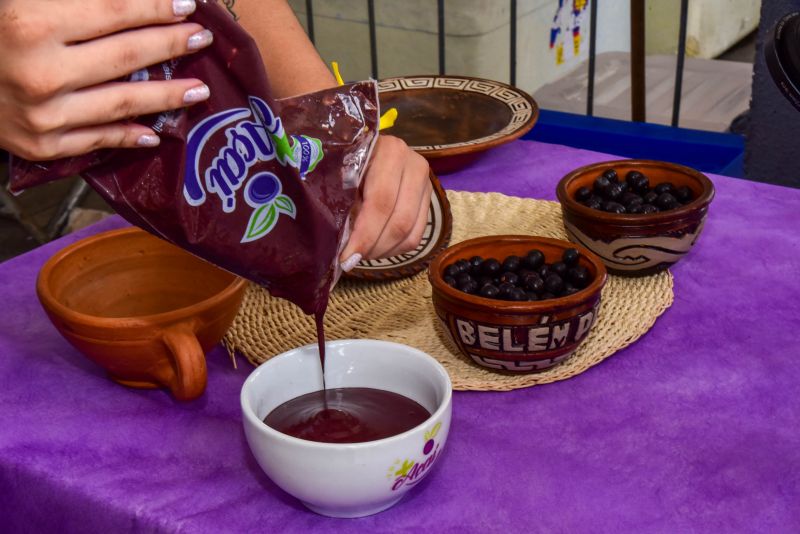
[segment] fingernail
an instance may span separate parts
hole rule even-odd
[[[160,140],[159,136],[152,134],[144,134],[139,137],[136,144],[141,147],[154,147],[160,145]]]
[[[210,97],[210,90],[207,85],[203,84],[203,85],[187,90],[184,95],[184,103],[189,104],[200,102],[206,100]]]
[[[196,10],[196,4],[195,0],[173,0],[173,9],[174,15],[180,17],[188,15],[192,13]]]
[[[358,253],[353,253],[348,259],[341,263],[341,267],[344,272],[348,272],[355,268],[362,259],[362,255]]]
[[[213,41],[213,35],[211,31],[207,30],[203,30],[191,35],[188,39],[187,48],[190,50],[197,50],[209,46]]]

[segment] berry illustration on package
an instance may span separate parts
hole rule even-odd
[[[277,223],[279,214],[283,213],[295,219],[296,209],[293,201],[287,196],[281,194],[282,189],[280,180],[274,174],[267,172],[255,174],[249,181],[245,190],[245,200],[248,205],[254,208],[246,232],[240,242],[244,243],[256,240],[268,234]]]

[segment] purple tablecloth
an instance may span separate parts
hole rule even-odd
[[[242,360],[235,371],[221,348],[210,353],[207,394],[193,403],[179,404],[162,391],[139,391],[116,386],[74,350],[53,329],[36,300],[34,285],[38,268],[56,250],[81,236],[71,236],[0,265],[0,286],[5,312],[0,338],[0,530],[64,532],[151,531],[184,532],[350,530],[384,532],[418,529],[427,531],[662,532],[800,532],[800,246],[800,191],[714,176],[718,193],[697,248],[675,268],[675,302],[643,339],[572,380],[508,393],[455,393],[452,433],[437,470],[399,505],[379,515],[356,520],[337,520],[314,515],[270,482],[255,463],[244,440],[239,411],[239,390],[251,368]],[[553,199],[556,181],[572,168],[610,156],[546,144],[519,141],[496,150],[472,168],[442,180],[447,188]],[[123,223],[114,218],[81,234],[94,233]]]

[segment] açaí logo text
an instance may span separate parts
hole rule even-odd
[[[260,172],[248,177],[248,170],[258,162],[276,160],[282,165],[297,168],[301,179],[314,170],[324,156],[321,140],[303,135],[286,136],[280,117],[275,116],[264,100],[250,96],[250,108],[233,108],[209,116],[192,129],[188,137],[183,191],[186,202],[192,206],[199,206],[205,203],[207,193],[218,195],[225,213],[233,213],[236,208],[238,190],[244,186],[244,201],[253,209],[241,243],[251,242],[268,235],[278,222],[280,213],[296,218],[296,206],[292,199],[284,194],[281,180],[271,172]],[[216,133],[223,129],[226,142],[206,169],[201,173],[200,164],[205,146]]]

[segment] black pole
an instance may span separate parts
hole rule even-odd
[[[439,62],[439,75],[445,75],[445,30],[444,7],[444,0],[438,0],[438,40]]]
[[[588,73],[587,100],[587,110],[586,114],[593,117],[593,107],[594,91],[595,77],[596,55],[596,40],[597,18],[597,13],[599,0],[592,0],[590,18],[590,41]]]
[[[313,0],[306,0],[307,24],[307,30],[308,36],[313,45],[315,41],[314,33],[313,10]]]
[[[671,125],[676,128],[679,123],[679,119],[682,94],[682,83],[686,45],[687,20],[688,16],[688,0],[681,0],[680,25],[678,47],[678,51],[675,80],[672,120]]]
[[[374,79],[378,79],[378,64],[377,59],[376,36],[376,28],[375,13],[374,0],[368,0],[369,37],[370,43],[371,72]]]
[[[517,57],[516,59],[517,47],[517,0],[511,0],[510,3],[510,76],[510,85],[516,85],[516,65]]]
[[[633,122],[644,122],[646,118],[646,105],[645,94],[646,82],[645,59],[645,0],[630,0],[631,36],[631,116]]]

